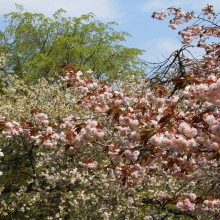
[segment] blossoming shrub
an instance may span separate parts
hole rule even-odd
[[[2,157],[1,168],[3,175],[0,184],[1,189],[0,216],[5,219],[17,218],[38,219],[216,219],[220,217],[219,181],[220,135],[220,83],[218,46],[203,47],[212,57],[212,62],[208,62],[206,54],[200,61],[191,59],[184,59],[180,70],[175,67],[175,74],[168,76],[168,81],[164,83],[153,80],[141,80],[133,78],[125,82],[110,86],[105,82],[100,82],[93,78],[90,71],[85,73],[77,72],[69,65],[66,69],[66,75],[62,76],[60,84],[50,84],[44,80],[43,87],[39,84],[27,88],[26,92],[21,94],[17,100],[14,88],[17,88],[15,82],[2,96],[7,110],[1,110],[0,131],[1,129]],[[170,24],[193,19],[194,15],[184,13],[177,9],[171,8],[174,18]],[[214,28],[210,32],[209,27],[201,26],[208,31],[202,35],[219,37],[219,32]],[[204,16],[217,16],[212,9],[209,5],[203,10]],[[153,14],[160,19],[166,14]],[[17,103],[17,110],[12,106]],[[184,44],[190,44],[188,39]],[[28,100],[31,104],[25,105]],[[192,31],[189,27],[186,31]],[[7,95],[12,99],[6,99]]]
[[[25,84],[22,80],[18,79],[14,75],[14,77],[10,76],[7,80],[9,81],[8,86],[3,86],[1,98],[0,103],[0,114],[8,119],[11,119],[19,121],[23,118],[31,119],[34,111],[38,111],[43,112],[49,117],[53,119],[61,118],[70,113],[74,108],[74,103],[70,101],[69,94],[68,96],[69,91],[66,86],[64,90],[64,85],[59,80],[54,83],[52,79],[48,80],[40,79],[36,85],[29,85]]]

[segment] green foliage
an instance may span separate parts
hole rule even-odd
[[[128,48],[122,45],[122,43],[128,35],[126,32],[116,32],[113,27],[117,23],[113,22],[105,23],[95,20],[95,16],[91,13],[83,15],[79,18],[73,17],[67,17],[64,15],[65,11],[61,9],[54,13],[52,18],[46,16],[42,14],[36,13],[25,12],[22,6],[17,5],[17,11],[5,15],[6,20],[8,25],[5,30],[0,32],[0,51],[4,52],[7,56],[7,60],[6,67],[7,71],[11,71],[28,81],[34,81],[41,76],[46,77],[52,76],[57,71],[66,63],[73,65],[78,70],[85,71],[89,69],[93,70],[96,77],[100,79],[112,80],[116,78],[124,78],[129,75],[142,75],[145,73],[146,63],[139,58],[143,51],[135,48]]]

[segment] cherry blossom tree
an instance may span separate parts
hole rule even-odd
[[[40,88],[41,93],[36,99],[38,104],[36,108],[19,111],[12,106],[26,97],[26,91],[18,101],[12,97],[7,106],[2,108],[0,124],[3,158],[1,165],[4,179],[1,184],[2,192],[2,197],[0,209],[1,216],[7,219],[23,216],[34,219],[44,218],[49,219],[158,219],[220,219],[219,177],[220,137],[220,97],[219,56],[220,48],[219,43],[209,41],[211,37],[218,39],[220,34],[217,15],[212,6],[207,4],[198,17],[193,11],[187,13],[173,7],[165,11],[152,14],[154,18],[162,20],[168,16],[173,16],[169,25],[173,30],[178,25],[190,21],[196,21],[191,25],[179,32],[184,44],[180,50],[176,51],[166,60],[153,69],[152,79],[141,80],[131,76],[130,80],[124,82],[118,81],[111,85],[93,78],[91,69],[84,73],[75,71],[74,67],[67,65],[60,72],[60,86],[55,85],[58,95],[56,100],[63,96],[62,104],[55,111],[51,110],[50,101],[47,107],[48,96],[39,84],[32,87],[32,93],[28,93],[32,98]],[[185,56],[191,47],[198,47],[203,48],[205,52],[201,59]],[[20,86],[16,84],[4,92],[3,98],[8,97],[13,87],[16,92]],[[23,175],[23,180],[17,183],[15,175]],[[9,106],[13,109],[9,115],[3,110]],[[16,119],[12,116],[17,110],[20,114]],[[61,114],[63,110],[67,114]]]

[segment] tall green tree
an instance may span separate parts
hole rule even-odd
[[[4,15],[8,26],[0,33],[0,51],[7,55],[7,61],[4,68],[10,71],[29,81],[33,81],[42,76],[47,77],[51,76],[62,67],[66,63],[73,65],[78,70],[84,71],[89,69],[93,70],[96,77],[101,79],[112,80],[116,78],[123,78],[129,75],[140,75],[145,74],[146,62],[140,59],[140,55],[144,52],[136,48],[129,48],[122,45],[129,33],[115,31],[113,27],[116,23],[115,22],[103,23],[96,20],[94,14],[90,13],[77,18],[65,16],[65,11],[61,9],[54,13],[53,17],[47,17],[43,14],[26,12],[21,5],[16,5],[17,11]]]

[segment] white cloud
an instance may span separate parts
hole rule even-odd
[[[142,58],[150,62],[158,62],[162,61],[166,58],[167,58],[175,51],[181,48],[182,45],[180,41],[176,38],[177,39],[161,38],[156,38],[152,40],[147,42],[144,47],[145,52],[146,51]],[[194,57],[195,58],[201,58],[201,55],[205,53],[204,52],[202,49],[198,48],[191,48],[189,50]],[[192,57],[189,52],[184,52],[185,56],[192,58]]]
[[[160,39],[156,39],[154,43],[155,48],[154,46],[154,48],[160,50],[162,52],[170,53],[179,48],[181,44],[181,43],[176,40],[175,41],[171,39],[159,38]]]
[[[189,10],[196,10],[196,11],[201,8],[208,4],[209,4],[213,5],[216,10],[220,10],[220,5],[218,0],[209,0],[207,3],[207,0],[193,0],[195,1],[189,0],[146,0],[146,1],[142,6],[141,10],[147,12],[151,12],[165,9],[172,6],[179,7],[186,11]]]
[[[156,38],[152,40],[147,42],[144,46],[144,50],[146,50],[146,53],[145,53],[143,58],[148,61],[153,62],[161,61],[164,60],[165,56],[167,58],[170,54],[176,50],[181,47],[181,43],[176,39],[176,40],[165,38]]]
[[[105,20],[114,20],[120,18],[122,15],[120,11],[120,6],[116,0],[32,0],[34,1],[28,0],[0,0],[1,10],[1,15],[15,10],[15,3],[17,3],[23,6],[25,10],[33,12],[37,12],[46,14],[47,16],[51,16],[55,11],[61,8],[65,9],[67,11],[67,15],[75,17],[91,12],[95,14],[98,19]]]

